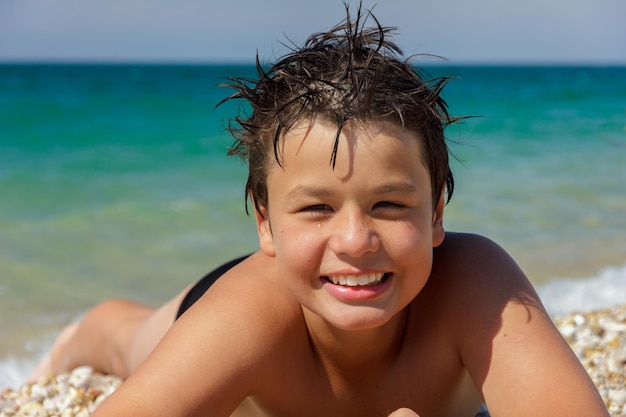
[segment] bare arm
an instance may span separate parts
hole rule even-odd
[[[460,350],[463,362],[483,395],[492,417],[532,416],[537,417],[608,416],[608,412],[595,387],[582,366],[549,318],[532,286],[517,266],[501,248],[484,238],[466,235],[453,238],[448,251],[461,254],[462,270],[452,271],[457,276],[463,275],[456,293],[459,317]]]
[[[250,258],[223,277],[190,309],[175,323],[150,355],[113,395],[96,410],[93,417],[114,416],[131,416],[135,417],[160,415],[177,416],[229,416],[246,397],[255,391],[257,384],[263,382],[260,378],[267,354],[272,345],[271,335],[266,332],[275,328],[264,322],[267,317],[257,313],[264,309],[255,303],[261,302],[255,296],[254,281],[259,279],[259,272],[269,267],[258,262],[259,258]]]

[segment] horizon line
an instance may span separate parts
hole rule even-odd
[[[83,59],[69,58],[14,58],[0,57],[0,65],[94,65],[121,65],[164,66],[212,66],[216,65],[225,66],[253,66],[257,64],[254,60],[222,59],[209,59],[205,60],[193,59],[130,59],[88,58]],[[453,67],[457,66],[494,67],[612,67],[626,67],[626,60],[598,60],[590,61],[568,60],[466,60],[454,61],[445,59],[434,62],[412,62],[418,67]],[[272,65],[270,61],[261,65]]]

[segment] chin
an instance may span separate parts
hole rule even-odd
[[[369,306],[368,307],[356,306],[347,306],[343,309],[334,311],[328,315],[320,315],[324,320],[339,330],[346,331],[361,331],[370,330],[382,327],[388,323],[398,313],[393,313],[387,310],[377,308]],[[352,311],[344,311],[348,309]],[[345,314],[341,314],[342,310]]]

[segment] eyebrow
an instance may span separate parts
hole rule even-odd
[[[296,199],[300,197],[318,197],[318,198],[331,196],[332,192],[326,189],[314,186],[304,185],[298,185],[288,192],[287,197],[289,199]],[[372,194],[381,195],[400,192],[400,193],[413,194],[419,192],[413,184],[404,182],[393,182],[384,184],[372,190]]]
[[[327,197],[331,195],[330,191],[326,189],[314,186],[298,185],[288,192],[287,197],[289,199],[296,199],[299,197]]]
[[[402,182],[395,182],[391,183],[387,183],[382,185],[378,187],[373,190],[373,194],[386,194],[399,192],[402,193],[417,193],[418,191],[414,185],[410,183]]]

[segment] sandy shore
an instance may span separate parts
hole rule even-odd
[[[590,375],[600,392],[609,410],[612,417],[626,417],[626,304],[614,308],[585,313],[572,313],[554,321]],[[34,384],[24,385],[15,390],[7,389],[0,393],[0,417],[86,417],[123,382],[115,376],[94,373],[89,367],[80,367],[69,373],[42,379]]]

